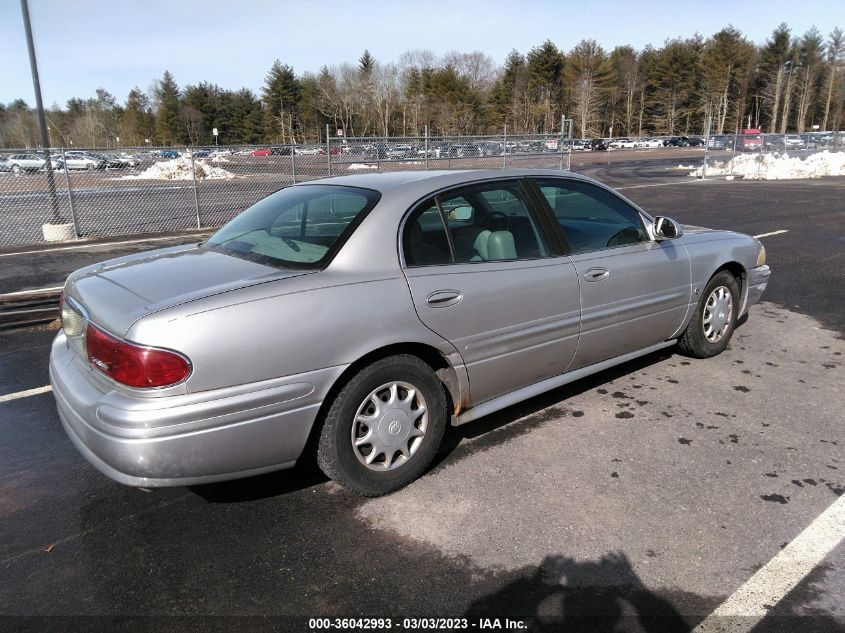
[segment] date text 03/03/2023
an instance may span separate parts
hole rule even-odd
[[[383,631],[395,629],[403,630],[523,630],[527,628],[526,623],[521,620],[513,620],[506,618],[481,618],[477,620],[470,620],[466,618],[404,618],[400,621],[395,621],[391,618],[311,618],[308,622],[308,628],[312,631],[328,630]]]

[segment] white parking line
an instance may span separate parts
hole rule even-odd
[[[835,548],[845,539],[845,495],[843,495],[814,520],[806,529],[757,572],[694,629],[692,633],[743,633],[751,630],[766,616],[770,609],[786,596],[793,589]]]
[[[0,395],[0,403],[28,397],[45,393],[52,391],[52,387],[48,385],[45,386],[27,390],[9,394]]]
[[[179,239],[183,237],[188,238],[195,236],[201,236],[213,231],[204,231],[193,234],[187,234],[183,236],[178,235],[154,238],[149,238],[109,242],[97,242],[59,247],[26,251],[6,253],[0,253],[0,257],[10,257],[20,255],[34,254],[70,250],[93,248],[104,246],[110,246],[148,242]]]
[[[786,233],[789,230],[779,230],[771,232],[770,232],[757,235],[753,236],[753,237],[758,239],[764,237],[772,236]]]
[[[54,292],[62,290],[64,286],[55,286],[57,287],[52,287],[29,290],[18,291],[2,294],[0,294],[0,300],[11,297],[28,294],[45,294]]]

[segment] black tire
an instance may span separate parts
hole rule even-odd
[[[682,353],[695,358],[708,358],[718,355],[727,348],[735,328],[738,317],[740,293],[738,280],[728,271],[721,271],[712,277],[705,288],[690,322],[678,341],[678,345]],[[727,328],[718,341],[712,342],[705,336],[703,322],[706,305],[711,294],[720,287],[725,287],[730,293],[732,300],[732,312]]]
[[[420,476],[431,462],[439,448],[445,430],[447,417],[447,401],[444,387],[430,366],[415,356],[407,355],[395,355],[380,360],[358,371],[345,385],[333,400],[324,420],[317,446],[317,464],[327,476],[354,493],[369,497],[384,495],[405,486]],[[353,424],[359,408],[371,392],[392,381],[408,383],[417,389],[425,401],[428,416],[426,430],[417,448],[404,463],[392,470],[374,470],[360,462],[352,445]]]

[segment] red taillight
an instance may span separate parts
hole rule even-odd
[[[118,339],[88,323],[86,334],[86,343],[88,359],[92,366],[113,379],[127,386],[144,388],[169,386],[178,383],[187,378],[191,371],[190,363],[181,355],[165,350],[135,345]]]

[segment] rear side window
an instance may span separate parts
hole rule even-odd
[[[530,259],[548,256],[550,250],[544,237],[517,182],[508,182],[475,187],[453,194],[444,194],[440,201],[447,221],[455,253],[455,262],[474,262]]]
[[[646,231],[638,211],[623,200],[602,188],[583,182],[560,180],[537,180],[537,185],[551,208],[564,233],[573,254],[598,250],[648,241],[649,237]]]
[[[447,264],[452,262],[447,235],[436,203],[431,199],[420,206],[409,218],[405,225],[403,240],[403,249],[407,266],[422,266]]]

